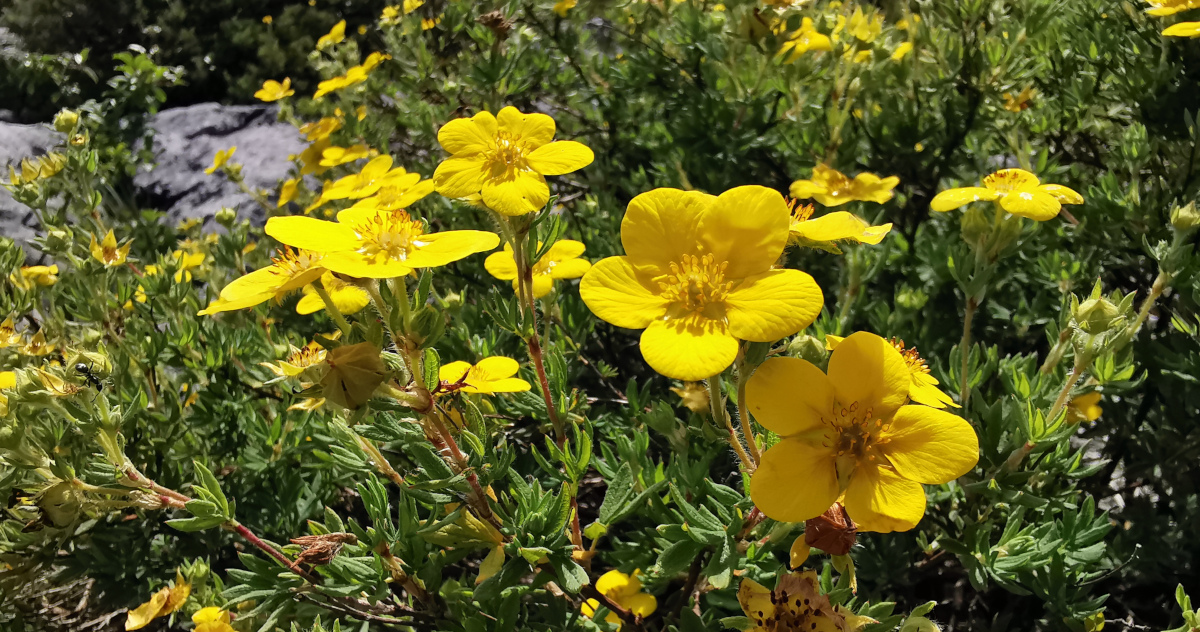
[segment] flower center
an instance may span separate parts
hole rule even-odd
[[[323,362],[327,351],[320,346],[310,343],[289,355],[287,362],[292,365],[299,368],[306,368]]]
[[[525,171],[529,170],[525,146],[521,143],[519,138],[505,131],[498,131],[496,139],[496,144],[487,156],[492,179],[511,179],[520,171]]]
[[[880,436],[890,429],[890,424],[886,424],[880,419],[874,416],[872,408],[862,406],[857,402],[853,402],[846,408],[835,403],[830,418],[822,418],[832,431],[826,433],[825,447],[832,448],[837,457],[851,457],[856,460],[865,459],[869,461],[876,461],[878,447],[887,443],[888,439]]]
[[[791,211],[791,223],[793,226],[810,219],[816,209],[813,204],[800,204],[798,199],[789,199],[788,204]]]
[[[904,341],[898,338],[893,338],[889,341],[895,349],[900,352],[908,367],[913,374],[918,372],[927,374],[931,372],[924,359],[920,357],[916,348],[912,347],[906,348]]]
[[[420,220],[413,220],[405,210],[394,210],[386,213],[378,213],[354,227],[364,244],[360,250],[362,254],[379,262],[390,260],[405,261],[412,251],[423,244],[419,239],[424,233],[424,223]]]
[[[723,303],[735,283],[725,281],[725,271],[728,266],[728,262],[717,263],[713,254],[706,254],[701,257],[694,255],[684,255],[681,261],[670,263],[670,274],[658,282],[664,298],[690,312],[702,312],[708,305]]]
[[[272,259],[274,266],[272,270],[275,274],[287,278],[294,277],[311,269],[316,266],[322,257],[319,253],[301,249],[295,250],[290,247],[285,247],[284,249],[277,251],[277,256]]]

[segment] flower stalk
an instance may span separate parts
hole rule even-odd
[[[755,462],[749,455],[738,437],[727,412],[720,386],[720,375],[710,377],[706,380],[709,391],[711,412],[714,422],[724,425],[727,431],[729,443],[737,455],[741,463],[743,471],[747,474],[753,473],[756,468]]]

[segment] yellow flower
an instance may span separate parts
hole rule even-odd
[[[236,146],[230,148],[227,150],[219,150],[215,155],[213,165],[205,170],[205,174],[212,175],[218,170],[225,166],[236,150]]]
[[[273,22],[273,17],[269,15],[262,17],[262,21],[264,24],[271,25]]]
[[[19,175],[13,167],[9,165],[10,177],[10,184],[24,184],[51,177],[57,174],[66,166],[67,158],[64,154],[53,152],[36,159],[26,158],[22,159],[20,163],[21,170]]]
[[[864,63],[870,61],[873,56],[872,50],[863,50],[855,53],[853,57],[853,63]],[[856,118],[861,118],[861,110],[856,110]]]
[[[402,166],[392,170],[393,159],[388,155],[380,155],[369,161],[359,173],[343,177],[332,184],[329,189],[322,192],[321,200],[358,199],[374,195],[386,186],[395,187],[406,192],[412,191],[415,193],[424,192],[412,198],[409,204],[431,193],[433,189],[432,181],[427,181],[418,189],[413,189],[420,181],[420,175],[416,173],[408,173]],[[375,209],[380,207],[371,204]]]
[[[1094,421],[1099,418],[1102,413],[1102,408],[1099,404],[1102,397],[1099,392],[1092,392],[1073,398],[1069,403],[1067,413],[1067,420],[1072,423],[1083,421]]]
[[[278,201],[277,202],[277,208],[281,208],[295,199],[300,179],[290,179],[284,182],[281,187]]]
[[[455,390],[467,393],[486,394],[529,391],[531,387],[527,381],[516,377],[519,367],[518,362],[511,358],[500,356],[493,356],[484,359],[473,365],[463,361],[451,362],[440,367],[439,374],[440,380],[451,385],[463,384]]]
[[[193,278],[191,270],[197,268],[204,263],[205,257],[204,252],[187,252],[183,250],[176,250],[172,254],[177,261],[178,266],[174,276],[175,283],[191,282]]]
[[[789,34],[788,38],[782,45],[776,56],[776,58],[788,55],[783,63],[794,63],[800,56],[809,51],[832,51],[832,43],[829,37],[817,31],[811,18],[805,17],[799,29]]]
[[[33,289],[34,286],[48,287],[53,285],[57,282],[59,269],[55,263],[49,266],[22,266],[18,272],[10,275],[10,281],[16,286],[27,291]]]
[[[534,298],[541,298],[552,292],[554,280],[580,278],[592,267],[589,261],[579,258],[586,248],[582,242],[571,240],[560,240],[552,245],[546,253],[534,264],[532,272],[532,286]],[[518,291],[519,283],[517,268],[511,245],[506,243],[503,251],[491,254],[485,261],[485,267],[492,276],[500,280],[512,281],[514,291]]]
[[[351,208],[371,208],[382,211],[388,211],[406,208],[434,191],[434,184],[432,180],[421,180],[418,173],[408,173],[402,168],[398,167],[387,173],[380,181],[382,186],[373,196],[360,199]]]
[[[317,121],[304,124],[299,128],[299,132],[306,137],[307,141],[314,142],[326,139],[332,134],[341,128],[343,124],[340,118],[334,117],[326,117]]]
[[[891,61],[900,61],[913,50],[913,42],[906,41],[897,46],[890,57]]]
[[[265,102],[273,102],[293,95],[294,91],[291,87],[290,78],[285,78],[282,83],[272,80],[265,81],[261,89],[255,92],[253,96],[258,99]]]
[[[318,175],[323,173],[329,169],[320,165],[323,152],[330,146],[331,142],[329,138],[323,138],[313,143],[298,155],[292,157],[300,159],[301,165],[300,175]]]
[[[739,341],[773,342],[803,329],[813,322],[824,304],[821,290],[809,275],[797,270],[772,269],[788,241],[789,210],[781,194],[762,186],[742,186],[717,195],[658,188],[634,197],[622,222],[621,236],[626,255],[607,258],[595,264],[582,279],[579,293],[591,311],[604,320],[621,328],[644,329],[639,346],[648,364],[662,375],[685,381],[697,381],[719,374],[735,360]]]
[[[873,15],[869,18],[862,12],[861,8],[856,8],[849,20],[846,31],[862,42],[869,43],[873,42],[881,32],[882,28],[882,19],[877,15]]]
[[[368,77],[368,71],[361,66],[355,66],[348,69],[346,74],[319,82],[317,91],[313,94],[313,99],[320,99],[327,94],[360,83],[365,82]]]
[[[978,440],[968,421],[931,406],[907,405],[914,380],[905,358],[887,340],[867,332],[857,332],[838,343],[829,360],[828,375],[806,360],[779,356],[764,362],[747,383],[746,403],[760,424],[783,438],[766,452],[750,483],[751,498],[764,514],[778,521],[801,522],[822,514],[839,498],[861,531],[904,531],[914,528],[924,514],[926,500],[921,484],[943,484],[970,472],[978,460]],[[805,487],[797,489],[795,481],[805,481]]]
[[[192,620],[195,625],[193,632],[235,632],[230,623],[230,616],[228,612],[216,607],[210,606],[201,609],[192,616]]]
[[[111,228],[100,243],[97,243],[94,235],[91,235],[90,250],[93,257],[98,261],[107,267],[110,267],[122,265],[126,260],[131,247],[131,243],[118,247],[114,232]]]
[[[868,624],[878,622],[868,617],[861,617],[831,603],[828,596],[820,593],[818,578],[816,572],[810,570],[783,575],[780,579],[777,588],[773,591],[750,579],[742,579],[738,589],[738,600],[745,614],[755,624],[747,632],[853,632]]]
[[[346,20],[341,20],[331,28],[327,34],[319,38],[316,45],[316,50],[322,50],[343,41],[345,36]]]
[[[792,201],[792,212],[789,233],[790,242],[839,254],[837,242],[849,241],[868,244],[878,244],[890,231],[893,224],[889,223],[878,226],[872,226],[867,222],[848,212],[842,211],[831,212],[815,219],[810,219],[814,209],[813,205],[800,205]]]
[[[404,210],[384,211],[367,208],[350,208],[337,213],[337,223],[301,216],[275,217],[268,220],[265,231],[280,242],[299,248],[325,253],[321,265],[330,270],[353,277],[366,278],[388,278],[408,275],[413,269],[443,266],[475,253],[491,250],[499,244],[499,237],[494,233],[470,230],[427,233],[424,222],[412,218]]]
[[[16,385],[16,375],[14,371],[2,371],[0,374],[0,390],[14,388]]]
[[[995,201],[1008,213],[1040,221],[1050,220],[1059,214],[1062,204],[1083,204],[1083,197],[1072,189],[1056,184],[1039,184],[1038,178],[1032,173],[1016,168],[1000,170],[984,178],[984,187],[968,187],[951,189],[938,193],[930,203],[930,208],[935,211],[946,212],[976,201]]]
[[[1165,36],[1182,37],[1187,37],[1191,38],[1200,37],[1200,22],[1180,22],[1164,29],[1161,34]]]
[[[1200,8],[1200,0],[1147,0],[1151,7],[1145,11],[1152,16],[1165,16],[1196,8]]]
[[[303,347],[298,349],[290,345],[290,353],[287,359],[274,363],[263,362],[259,364],[269,369],[278,377],[283,378],[296,377],[308,369],[324,363],[327,353],[325,349],[313,340]]]
[[[381,24],[385,25],[389,25],[397,23],[402,13],[401,7],[398,5],[384,6],[379,19]]]
[[[1031,87],[1027,87],[1014,97],[1012,94],[1007,92],[1002,95],[1004,100],[1004,109],[1011,112],[1018,113],[1030,107],[1030,102],[1037,92]]]
[[[62,378],[41,368],[37,368],[36,372],[44,390],[49,394],[55,397],[68,397],[77,393],[82,390],[80,386],[66,381]]]
[[[187,600],[191,592],[191,586],[178,571],[175,583],[172,587],[164,587],[154,594],[151,599],[128,613],[125,627],[126,631],[139,629],[149,624],[151,620],[166,616],[178,610]]]
[[[424,0],[404,0],[403,5],[403,11],[405,15],[411,13],[420,7],[424,5]]]
[[[233,281],[222,289],[218,299],[214,301],[205,309],[200,311],[197,315],[210,315],[222,312],[252,307],[273,298],[281,298],[288,293],[320,278],[325,271],[320,254],[304,250],[294,251],[290,247],[280,251],[270,266],[252,272]]]
[[[128,311],[133,310],[135,301],[143,304],[147,302],[148,298],[145,292],[144,286],[139,284],[136,289],[133,298],[127,301],[123,304],[122,308]]]
[[[332,273],[327,272],[321,276],[321,284],[327,292],[340,313],[347,315],[353,314],[364,308],[371,301],[368,293],[362,288],[342,280]],[[297,313],[305,315],[314,313],[325,309],[325,304],[310,284],[303,287],[303,296],[296,306]]]
[[[21,335],[16,332],[14,322],[12,317],[7,317],[0,325],[0,349],[6,348],[21,344],[22,340]]]
[[[577,5],[577,0],[560,0],[555,3],[552,10],[560,17],[565,18],[569,10],[573,8]]]
[[[426,18],[422,19],[421,24],[422,30],[430,30],[436,27],[442,21],[442,17],[440,15],[435,18]]]
[[[452,155],[438,166],[433,177],[438,192],[447,197],[462,198],[481,193],[484,204],[502,215],[520,215],[540,210],[549,200],[549,191],[544,176],[570,173],[591,164],[595,155],[587,146],[574,141],[552,141],[555,133],[555,122],[550,116],[538,113],[524,114],[512,106],[503,108],[496,117],[488,112],[481,112],[469,119],[463,118],[450,121],[439,130],[438,139],[441,146]]]
[[[602,575],[595,583],[595,589],[623,608],[638,616],[645,617],[653,613],[657,607],[657,601],[654,595],[642,592],[642,585],[636,569],[632,575],[627,575],[617,570],[611,570]],[[597,599],[587,599],[581,606],[581,612],[588,617],[594,617],[601,605]],[[605,619],[609,623],[620,626],[622,622],[614,613],[610,612]]]
[[[697,413],[701,414],[710,409],[710,395],[708,389],[704,384],[697,382],[684,382],[681,387],[671,387],[671,391],[675,394],[680,397],[682,404],[691,411]]]
[[[335,146],[324,149],[319,164],[324,167],[332,167],[356,161],[369,156],[374,151],[367,146],[362,144],[358,144],[348,147],[339,147]]]
[[[59,349],[56,345],[47,341],[44,330],[39,330],[26,342],[20,350],[21,355],[33,356],[37,357],[49,355]]]
[[[798,180],[792,183],[790,190],[791,196],[798,199],[813,199],[825,206],[837,206],[853,201],[865,201],[883,204],[893,198],[893,190],[899,183],[898,177],[880,178],[874,174],[863,172],[851,179],[847,176],[823,164],[818,164],[813,169],[811,180]]]

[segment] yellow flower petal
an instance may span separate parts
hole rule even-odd
[[[1012,192],[1001,196],[999,200],[1001,207],[1009,213],[1039,221],[1049,220],[1057,216],[1061,209],[1061,205],[1055,197],[1048,193],[1037,190]]]
[[[7,389],[15,387],[16,383],[16,375],[14,371],[2,371],[0,374],[0,389]]]
[[[726,191],[716,198],[701,218],[699,228],[701,238],[718,263],[725,262],[728,266],[725,271],[726,278],[738,279],[768,271],[779,258],[787,243],[790,221],[790,211],[782,195],[772,189],[760,186],[741,186]]]
[[[515,171],[512,176],[501,179],[492,179],[484,181],[481,190],[483,202],[490,208],[503,215],[514,216],[535,212],[542,209],[549,200],[549,189],[542,175],[531,171]]]
[[[942,410],[925,406],[906,405],[900,408],[892,419],[891,428],[883,435],[890,440],[882,448],[898,475],[910,480],[926,484],[942,484],[958,478],[973,469],[979,458],[978,438],[972,426],[962,418]]]
[[[473,117],[456,119],[446,123],[438,132],[438,140],[443,149],[451,154],[474,153],[486,151],[495,143],[496,132],[498,127],[496,118],[490,112],[480,112]]]
[[[657,607],[657,601],[654,595],[646,593],[639,593],[622,597],[619,601],[622,606],[634,614],[645,617],[653,613]]]
[[[884,533],[910,530],[919,522],[925,511],[926,499],[923,488],[918,483],[902,478],[888,468],[860,463],[855,470],[845,494],[844,504],[849,515],[858,526],[860,532],[875,532]]]
[[[951,397],[938,388],[938,381],[930,375],[921,371],[913,371],[909,395],[914,402],[940,409],[948,406],[957,408],[961,407],[955,403]]]
[[[535,149],[552,142],[556,129],[554,119],[548,115],[537,113],[522,113],[516,107],[506,106],[496,116],[499,131],[507,132],[513,139],[529,149]]]
[[[636,573],[629,575],[616,570],[610,570],[597,579],[595,586],[597,591],[615,599],[621,597],[635,594],[641,591],[642,584]]]
[[[598,317],[618,327],[641,330],[665,315],[668,302],[657,293],[657,288],[652,289],[642,282],[630,261],[631,257],[609,257],[598,262],[585,274],[580,284],[580,295],[590,310]]]
[[[1033,174],[1025,170],[1014,168],[1010,168],[997,171],[987,176],[983,180],[984,186],[995,191],[1006,193],[1036,189],[1039,183],[1038,178]]]
[[[462,198],[479,192],[487,180],[488,166],[485,156],[478,154],[461,157],[451,157],[439,164],[434,173],[433,180],[436,189],[441,195],[451,198]]]
[[[500,280],[511,281],[517,279],[518,271],[512,249],[511,245],[506,243],[502,251],[490,254],[485,260],[484,265],[486,270],[494,277]]]
[[[644,331],[640,340],[640,348],[644,358],[651,367],[664,376],[687,381],[696,381],[716,375],[732,364],[737,354],[738,342],[726,329],[723,323],[694,314],[668,320],[654,320]]]
[[[756,420],[767,429],[781,436],[794,435],[823,427],[822,416],[833,408],[835,395],[832,383],[818,367],[802,359],[787,357],[774,357],[765,361],[748,380],[746,386],[746,404]]]
[[[792,223],[790,229],[791,234],[810,241],[823,242],[853,241],[868,244],[878,244],[893,226],[889,223],[878,226],[872,226],[857,216],[845,211],[835,211],[814,219]]]
[[[977,187],[952,188],[938,193],[930,203],[931,210],[941,212],[950,211],[976,201],[991,201],[999,198],[999,193],[989,188]]]
[[[589,261],[582,259],[575,258],[557,262],[550,269],[549,274],[550,278],[557,280],[578,278],[583,276],[590,269],[592,265]]]
[[[823,305],[823,296],[821,290],[811,276],[798,270],[784,269],[769,271],[747,278],[744,283],[731,292],[725,301],[727,321],[730,333],[739,339],[756,342],[772,342],[793,334],[809,326],[820,313]]]
[[[765,626],[766,622],[774,617],[775,605],[772,599],[772,591],[750,579],[743,579],[738,588],[738,600],[745,614],[753,620],[760,628]],[[803,542],[803,535],[798,539]]]
[[[666,188],[659,188],[638,195],[631,200],[621,225],[621,239],[629,262],[641,269],[652,267],[654,273],[669,270],[670,263],[680,260],[683,254],[696,254],[697,246],[700,241],[699,228],[701,217],[716,198],[704,193]]]
[[[801,522],[815,517],[825,512],[838,497],[839,489],[833,451],[802,440],[785,438],[766,451],[750,482],[750,495],[756,506],[766,515],[774,520],[788,522]]]
[[[536,275],[532,281],[532,292],[535,299],[539,299],[547,295],[553,290],[554,280],[552,277],[545,275]],[[519,285],[514,285],[514,291],[519,290]]]
[[[217,607],[209,606],[197,611],[192,617],[192,622],[198,625],[206,623],[221,622],[228,623],[230,619],[229,613]]]
[[[1038,190],[1051,195],[1062,204],[1080,205],[1084,203],[1084,198],[1077,192],[1065,186],[1056,184],[1046,184],[1038,186]]]
[[[828,375],[834,386],[838,403],[847,408],[855,402],[871,411],[874,419],[887,419],[907,401],[911,382],[909,369],[901,354],[886,340],[870,332],[857,332],[843,339],[834,350],[829,360]]]
[[[329,270],[354,278],[374,278],[379,279],[399,277],[405,276],[412,272],[412,268],[404,262],[394,259],[378,259],[355,252],[338,252],[328,254],[323,260],[323,265]]]
[[[594,153],[590,148],[578,142],[565,140],[551,142],[535,149],[527,157],[530,167],[543,175],[560,175],[570,173],[589,165],[594,161]]]
[[[554,261],[558,262],[579,257],[585,252],[586,246],[581,241],[565,239],[558,241],[551,245],[547,252],[543,254],[542,261]]]
[[[499,236],[494,233],[472,230],[458,230],[424,234],[419,237],[418,243],[405,262],[410,267],[415,268],[436,267],[446,265],[464,258],[470,255],[494,249],[499,245]]]
[[[1164,29],[1161,35],[1176,37],[1187,37],[1191,38],[1200,37],[1200,22],[1180,22]]]
[[[287,245],[316,252],[339,252],[356,250],[361,243],[354,230],[347,225],[301,216],[286,216],[269,218],[264,229],[268,235]]]
[[[125,628],[127,631],[136,630],[144,627],[150,623],[154,618],[158,617],[160,611],[169,598],[170,590],[166,586],[155,593],[150,600],[142,604],[128,613]]]

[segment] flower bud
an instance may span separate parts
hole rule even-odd
[[[235,209],[227,207],[223,207],[217,211],[214,217],[215,221],[220,225],[231,230],[237,218],[237,212]]]
[[[1073,315],[1079,327],[1084,331],[1093,335],[1103,333],[1121,324],[1123,317],[1119,308],[1106,298],[1101,297],[1097,298],[1090,298],[1079,305]]]
[[[1173,208],[1170,217],[1171,224],[1177,231],[1184,232],[1200,227],[1200,211],[1196,210],[1194,202],[1189,202],[1186,206]]]
[[[823,364],[827,356],[825,344],[815,337],[807,335],[801,335],[795,337],[789,344],[787,350],[788,355],[806,360],[814,364]]]
[[[56,131],[64,133],[68,133],[74,130],[79,120],[79,113],[67,109],[63,109],[54,117],[53,125]]]
[[[964,241],[970,244],[980,244],[982,241],[991,230],[991,225],[989,217],[977,206],[971,206],[964,213],[961,220],[960,227],[961,235]]]

